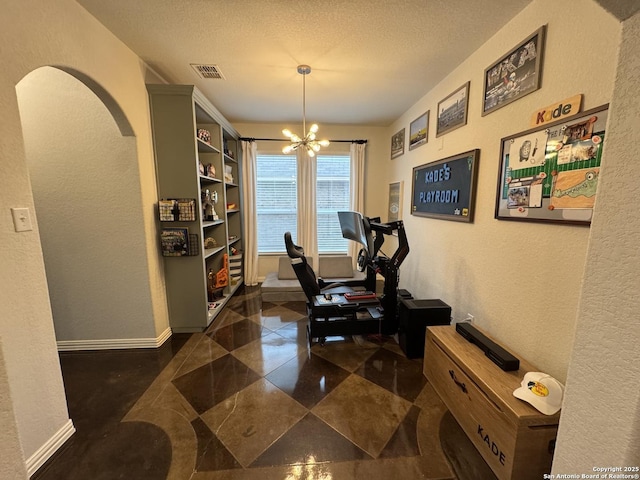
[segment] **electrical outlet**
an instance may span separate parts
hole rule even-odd
[[[464,321],[469,323],[473,323],[474,321],[474,315],[467,313],[467,315]]]

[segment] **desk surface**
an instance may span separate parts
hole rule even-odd
[[[379,299],[377,297],[373,298],[359,298],[350,300],[345,298],[343,294],[335,294],[331,294],[331,299],[327,299],[324,295],[316,295],[313,299],[313,307],[336,306],[351,306],[365,305],[367,306],[376,305],[380,303]]]

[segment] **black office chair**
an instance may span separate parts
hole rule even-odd
[[[334,283],[330,284],[317,277],[313,269],[308,263],[302,247],[294,244],[290,232],[284,233],[284,239],[287,253],[290,258],[293,269],[298,279],[309,302],[312,302],[314,296],[328,293],[342,293],[353,292],[354,290],[351,286],[340,283]]]

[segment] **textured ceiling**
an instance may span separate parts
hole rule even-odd
[[[235,0],[76,0],[170,83],[195,84],[231,122],[298,122],[302,115],[302,76],[297,73],[297,64],[309,64],[313,70],[306,78],[306,121],[388,126],[527,5],[531,0]],[[190,63],[217,64],[226,79],[220,80],[202,80],[191,67]]]

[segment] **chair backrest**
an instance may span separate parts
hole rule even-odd
[[[287,253],[290,258],[304,258],[304,251],[302,247],[294,244],[292,240],[291,232],[285,232],[284,237],[285,244]]]
[[[284,237],[287,252],[291,260],[291,264],[301,286],[309,302],[311,302],[314,296],[321,293],[319,285],[314,271],[307,261],[302,248],[294,244],[290,232],[285,232]]]
[[[322,294],[314,271],[304,258],[293,258],[291,262],[293,269],[304,292],[309,302],[312,302],[314,296]]]

